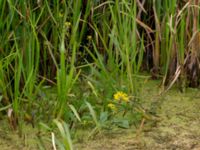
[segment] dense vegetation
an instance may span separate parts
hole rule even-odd
[[[180,90],[184,93],[185,87],[198,87],[200,74],[199,61],[200,57],[199,8],[199,0],[124,0],[54,0],[50,1],[46,0],[29,1],[19,0],[5,0],[0,2],[0,77],[0,118],[8,118],[11,128],[18,129],[20,134],[24,133],[22,129],[25,120],[35,126],[38,122],[47,128],[47,125],[53,128],[52,121],[56,124],[62,133],[63,137],[68,135],[68,126],[72,129],[88,126],[94,127],[94,132],[102,128],[106,128],[114,124],[126,128],[132,123],[138,123],[145,115],[140,103],[140,80],[147,71],[150,74],[152,79],[162,79],[161,85],[164,90],[168,90],[176,81]],[[130,114],[135,117],[131,120],[127,120],[122,117],[117,120],[115,116],[124,116]],[[66,147],[70,146],[68,137],[68,142],[64,143]]]

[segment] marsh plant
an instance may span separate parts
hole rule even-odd
[[[139,122],[142,118],[143,117],[141,112],[138,111],[137,108],[141,108],[140,104],[137,101],[134,97],[135,96],[130,96],[127,94],[121,91],[117,91],[113,96],[113,99],[109,102],[107,106],[109,109],[108,108],[109,114],[110,114],[109,119],[111,122],[111,124],[113,124],[119,127],[124,128],[128,128],[132,125]]]

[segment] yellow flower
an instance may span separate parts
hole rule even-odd
[[[107,105],[111,110],[116,111],[117,111],[117,109],[115,105],[111,103],[110,103]]]
[[[71,27],[71,22],[65,22],[65,26],[68,28]]]
[[[118,92],[114,94],[114,99],[117,101],[122,101],[129,102],[129,98],[127,94],[123,92],[119,91]]]
[[[59,17],[63,17],[63,13],[60,12],[59,15]]]
[[[90,35],[88,35],[87,37],[87,41],[88,39],[89,41],[92,40],[92,36]]]

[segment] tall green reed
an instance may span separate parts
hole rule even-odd
[[[136,1],[131,2],[129,1],[117,1],[112,5],[110,5],[111,16],[112,24],[111,34],[110,36],[113,47],[116,63],[121,70],[121,75],[125,74],[123,73],[125,72],[129,81],[128,84],[128,88],[130,93],[136,93],[135,85],[138,84],[134,81],[133,74],[137,74],[138,70],[138,66],[137,55],[141,52],[143,52],[138,50],[137,47],[137,38],[136,34],[137,30],[136,21],[137,10]]]
[[[37,84],[37,79],[38,69],[40,57],[40,46],[36,29],[38,21],[43,12],[42,12],[37,16],[33,9],[32,3],[28,3],[23,1],[15,1],[9,0],[7,1],[1,2],[1,19],[2,21],[0,26],[1,36],[1,50],[2,52],[0,57],[1,69],[1,81],[0,88],[2,91],[5,100],[6,98],[6,102],[4,105],[12,104],[13,113],[13,117],[11,122],[15,122],[12,126],[19,124],[20,134],[22,130],[22,126],[21,122],[24,110],[22,109],[23,105],[22,98],[26,97],[29,101],[28,106],[29,111],[32,105],[33,99],[32,99],[35,87]]]
[[[85,22],[82,23],[82,26],[80,26],[81,22],[81,11],[82,3],[78,1],[74,1],[71,3],[73,7],[72,10],[73,14],[71,20],[72,21],[71,32],[69,43],[65,44],[66,30],[66,24],[67,16],[69,15],[70,3],[67,3],[69,4],[65,6],[64,13],[63,21],[61,25],[62,31],[61,29],[60,46],[60,66],[57,70],[57,77],[58,97],[58,103],[55,110],[58,111],[58,116],[56,117],[60,118],[64,113],[64,112],[68,112],[67,108],[66,107],[68,96],[68,95],[80,72],[74,73],[76,72],[75,67],[76,55],[77,51],[80,47],[82,37],[85,31]],[[85,15],[84,13],[83,17],[85,20],[88,16],[88,10],[90,3],[87,4]],[[67,58],[71,62],[67,63],[66,63]],[[67,50],[69,56],[65,55]],[[65,1],[64,3],[65,5],[66,3]]]
[[[120,89],[125,79],[129,93],[137,94],[138,85],[136,76],[140,71],[143,61],[143,57],[146,44],[153,44],[145,40],[145,34],[140,32],[141,28],[138,26],[149,27],[144,22],[151,18],[150,14],[140,18],[145,20],[138,20],[137,15],[140,8],[137,1],[120,0],[103,2],[88,0],[87,3],[81,3],[85,1],[62,0],[48,1],[48,0],[33,2],[8,0],[0,2],[0,33],[1,31],[0,40],[0,91],[7,100],[8,104],[11,103],[16,116],[20,116],[21,111],[24,106],[25,111],[31,112],[37,96],[37,92],[36,88],[41,85],[43,80],[50,81],[56,85],[58,97],[54,109],[54,116],[58,118],[69,118],[69,111],[67,106],[70,102],[69,95],[81,72],[76,68],[84,68],[84,66],[90,66],[90,70],[91,76],[88,76],[84,79],[92,81],[97,85],[101,82],[103,88],[108,89],[117,90],[115,84],[120,82]],[[186,45],[188,36],[186,35],[185,30],[191,32],[193,30],[185,29],[192,26],[187,24],[187,15],[190,13],[186,11],[186,7],[180,15],[179,13],[183,7],[178,0],[166,1],[153,0],[146,3],[150,5],[145,9],[152,9],[153,18],[154,24],[148,23],[155,28],[155,32],[151,33],[155,43],[153,47],[154,65],[157,68],[161,68],[161,71],[164,75],[164,83],[168,74],[172,75],[176,71],[170,71],[170,65],[173,60],[183,66],[186,52]],[[79,59],[78,55],[83,52],[87,52],[92,59],[92,64],[88,58]],[[92,38],[89,43],[85,42],[87,34],[91,34]],[[76,67],[78,61],[83,61],[85,65]],[[96,105],[95,101],[90,104]]]

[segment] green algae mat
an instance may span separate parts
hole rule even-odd
[[[128,129],[121,129],[117,128],[112,130],[104,130],[90,139],[86,138],[90,131],[86,130],[84,132],[80,131],[80,137],[74,140],[74,149],[77,150],[165,150],[200,150],[200,89],[192,89],[188,88],[185,93],[179,92],[176,88],[169,91],[161,96],[158,96],[159,91],[159,87],[152,81],[148,82],[152,82],[154,89],[150,86],[145,87],[142,92],[143,93],[142,102],[146,111],[151,110],[155,115],[159,119],[155,120],[148,120],[147,118],[139,128],[131,127]],[[38,133],[37,129],[27,125],[23,138],[18,138],[17,133],[9,131],[6,125],[5,121],[1,121],[0,132],[0,145],[2,150],[9,150],[13,149],[18,150],[35,150],[39,149],[38,144]],[[52,135],[44,135],[49,137]],[[53,149],[50,145],[49,149]]]
[[[89,141],[85,141],[82,143],[77,144],[77,150],[103,150],[101,149],[109,150],[165,150],[200,150],[200,89],[189,89],[184,93],[180,92],[176,89],[171,90],[161,96],[152,95],[159,92],[159,88],[155,88],[152,92],[152,88],[147,87],[143,93],[146,93],[144,97],[144,104],[146,101],[146,108],[154,107],[156,114],[160,119],[156,121],[147,120],[144,124],[140,133],[136,134],[138,130],[133,129],[123,130],[110,133],[106,133],[98,136],[94,138],[94,140]]]

